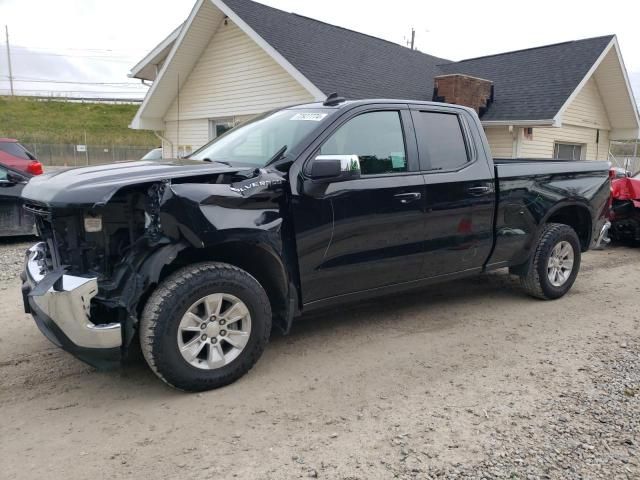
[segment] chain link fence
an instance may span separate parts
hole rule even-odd
[[[640,157],[616,157],[611,155],[609,159],[614,167],[622,168],[632,173],[632,175],[636,175],[640,173]]]
[[[91,145],[57,144],[26,143],[22,144],[45,166],[64,167],[69,167],[106,164],[134,160],[139,160],[151,150],[158,147],[158,145],[138,146],[112,145]]]
[[[640,143],[633,141],[611,141],[610,156],[610,160],[613,166],[626,169],[634,174],[640,173]]]

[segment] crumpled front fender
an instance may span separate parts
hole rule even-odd
[[[221,242],[229,235],[237,236],[246,233],[266,240],[280,251],[280,239],[286,201],[284,187],[286,183],[283,173],[258,170],[255,176],[241,182],[229,184],[187,183],[173,183],[167,186],[159,206],[160,225],[165,234],[174,238],[183,237],[196,248],[201,248]]]

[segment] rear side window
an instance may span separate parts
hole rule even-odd
[[[31,160],[34,159],[23,146],[18,143],[12,142],[0,142],[0,150],[9,154],[16,157],[27,160]]]
[[[413,114],[419,151],[421,170],[447,170],[458,169],[470,161],[460,122],[459,115],[437,112],[428,112],[420,111]]]
[[[6,181],[8,178],[8,171],[4,168],[0,167],[0,181]]]
[[[320,155],[355,155],[359,157],[362,175],[368,175],[407,172],[407,164],[404,137],[399,111],[381,111],[362,114],[350,120],[338,129],[326,142],[321,148]]]

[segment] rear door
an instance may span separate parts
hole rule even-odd
[[[361,178],[329,184],[318,192],[304,192],[293,199],[294,220],[304,303],[416,279],[420,277],[422,270],[424,239],[424,178],[418,167],[417,153],[409,110],[406,105],[380,105],[354,111],[345,116],[310,148],[305,159],[319,155],[358,155],[361,167]]]
[[[418,147],[420,167],[425,179],[426,202],[425,259],[423,277],[430,277],[480,269],[490,254],[493,244],[493,220],[495,201],[493,170],[487,161],[484,151],[476,147],[482,145],[477,131],[467,121],[465,111],[457,108],[414,106],[412,111]]]

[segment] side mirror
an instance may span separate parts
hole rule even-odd
[[[311,162],[309,173],[311,179],[318,182],[325,182],[329,183],[352,180],[360,177],[361,171],[359,159],[358,155],[317,155]]]
[[[5,178],[0,179],[0,187],[9,187],[18,184],[22,183],[26,183],[26,179],[19,175],[15,174],[11,172],[7,172]]]

